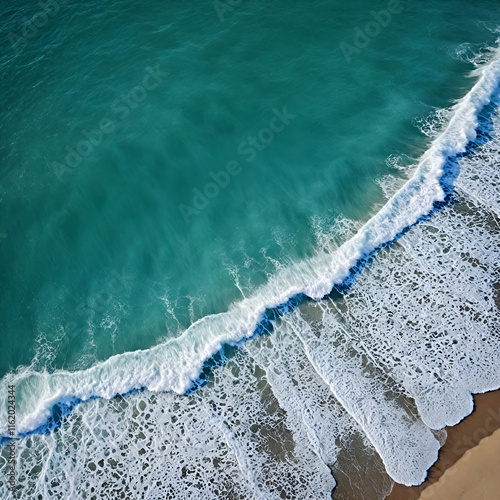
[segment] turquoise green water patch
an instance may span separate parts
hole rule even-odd
[[[201,317],[221,312],[268,281],[276,270],[312,255],[318,248],[318,227],[333,234],[339,217],[365,222],[385,199],[376,180],[387,174],[399,175],[386,161],[393,154],[410,164],[424,152],[429,142],[414,123],[437,108],[448,107],[470,90],[471,57],[494,43],[498,2],[372,2],[358,0],[347,3],[337,1],[212,3],[152,2],[142,7],[133,2],[57,2],[44,17],[40,5],[11,0],[2,7],[0,152],[1,156],[0,274],[2,278],[0,375],[33,361],[35,369],[85,368],[112,355],[149,347],[178,335]]]

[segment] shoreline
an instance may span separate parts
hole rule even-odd
[[[458,499],[465,500],[490,499],[497,498],[500,487],[500,477],[498,473],[500,466],[500,430],[496,430],[492,435],[485,438],[475,447],[467,451],[461,459],[444,473],[440,480],[423,491],[420,500],[454,500]]]
[[[474,411],[454,427],[445,427],[448,435],[444,446],[440,449],[438,461],[429,469],[426,481],[420,486],[409,487],[396,483],[391,493],[385,500],[415,500],[428,497],[421,494],[432,485],[436,485],[450,468],[455,466],[469,450],[476,448],[483,439],[492,435],[500,429],[500,389],[487,393],[474,395]],[[469,454],[475,460],[482,456],[480,453]],[[459,464],[461,475],[465,470],[463,464]],[[468,461],[468,466],[474,463]],[[500,456],[500,446],[498,450]]]

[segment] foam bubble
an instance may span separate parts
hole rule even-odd
[[[241,499],[310,498],[329,500],[335,483],[330,470],[305,442],[296,439],[296,430],[288,427],[283,412],[253,359],[241,351],[233,360],[218,368],[211,384],[188,396],[165,393],[138,392],[126,398],[116,398],[110,401],[99,399],[78,406],[62,424],[57,432],[31,435],[18,442],[18,480],[25,498],[39,499],[54,498],[82,498],[98,500],[108,498],[174,498],[179,499],[204,498],[208,499],[229,498]],[[6,497],[6,484],[3,480],[8,456],[5,446],[0,457],[0,492]]]
[[[309,361],[302,342],[293,330],[293,312],[291,317],[279,322],[275,331],[271,336],[266,335],[247,343],[246,348],[261,368],[265,370],[266,377],[280,406],[285,412],[287,426],[294,431],[294,440],[303,446],[309,448],[332,470],[334,477],[340,477],[341,481],[335,490],[335,498],[366,498],[371,500],[384,498],[389,494],[392,484],[374,447],[359,424],[351,416],[335,397],[327,384]]]
[[[500,384],[500,326],[495,298],[494,283],[500,278],[494,267],[500,256],[494,242],[499,236],[488,231],[488,216],[472,205],[457,201],[456,205],[448,207],[401,238],[397,244],[380,252],[375,261],[362,275],[351,291],[345,297],[341,316],[354,341],[364,346],[378,365],[404,387],[405,391],[415,399],[420,413],[425,423],[434,429],[456,424],[473,410],[471,394],[498,388]]]

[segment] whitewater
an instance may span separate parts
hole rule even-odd
[[[222,482],[234,498],[279,498],[279,494],[303,491],[303,498],[330,498],[337,473],[356,483],[356,465],[341,454],[345,447],[334,438],[340,436],[365,457],[373,482],[370,499],[390,491],[392,480],[409,485],[422,483],[444,440],[443,427],[456,424],[473,410],[472,394],[500,388],[500,336],[495,286],[498,281],[499,174],[486,152],[497,143],[482,143],[481,119],[494,119],[500,81],[500,53],[475,71],[476,85],[452,108],[449,120],[420,161],[409,179],[371,219],[338,248],[321,249],[315,256],[281,269],[252,295],[231,305],[227,312],[201,318],[181,335],[151,349],[117,355],[84,371],[35,372],[23,366],[5,376],[0,383],[0,409],[6,413],[8,385],[16,385],[18,443],[29,443],[34,455],[48,453],[55,462],[33,473],[34,459],[25,454],[21,467],[28,498],[53,497],[66,490],[77,496],[82,484],[88,484],[84,498],[99,497],[99,456],[115,468],[123,457],[124,438],[142,434],[144,443],[131,440],[149,468],[127,491],[144,491],[147,499],[171,493],[182,499],[199,492],[199,482],[206,498],[220,497],[209,479],[216,473],[224,475]],[[215,363],[212,383],[193,392],[208,361],[225,357],[229,346],[237,346],[227,362]],[[155,487],[153,478],[166,466],[161,453],[190,464],[184,472],[173,471]],[[57,431],[46,428],[57,408],[73,410]],[[272,429],[288,447],[289,456],[272,451],[268,429]],[[281,410],[270,411],[257,395],[263,383]],[[61,450],[69,450],[80,439],[81,443],[68,464]],[[257,424],[259,439],[247,439],[246,433]],[[130,430],[126,422],[136,422],[139,414],[150,416]],[[249,383],[244,392],[238,392],[237,378]],[[0,436],[7,438],[7,423],[1,419]],[[291,480],[288,485],[279,484],[280,472]],[[259,336],[271,321],[273,333]],[[387,334],[388,328],[398,331],[397,339]],[[87,468],[78,469],[78,454]],[[57,469],[65,471],[59,479],[54,479]],[[165,446],[155,432],[171,443]],[[199,455],[187,449],[194,443]],[[481,150],[473,156],[471,145]],[[37,479],[45,474],[53,480]],[[0,483],[2,496],[7,485]]]

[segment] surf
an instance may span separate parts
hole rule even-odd
[[[3,378],[0,386],[15,385],[18,397],[18,435],[22,436],[41,428],[47,423],[57,405],[68,405],[96,398],[108,399],[142,389],[159,392],[168,391],[183,395],[195,384],[206,362],[226,345],[235,345],[252,337],[266,317],[266,311],[285,306],[292,298],[303,295],[317,301],[328,295],[334,287],[347,282],[363,267],[362,262],[427,216],[441,203],[445,202],[448,188],[443,182],[447,161],[467,151],[467,146],[476,139],[480,113],[496,96],[500,79],[500,61],[497,53],[488,64],[477,70],[478,80],[468,94],[455,105],[449,123],[423,156],[411,178],[394,195],[355,235],[331,253],[319,252],[313,257],[283,268],[251,296],[231,305],[226,312],[205,317],[195,322],[180,336],[150,349],[117,355],[86,370],[73,372],[59,370],[54,372],[34,372],[23,367]],[[0,402],[2,410],[6,408],[6,390],[3,390]],[[0,435],[7,438],[7,429],[3,421],[0,425]]]

